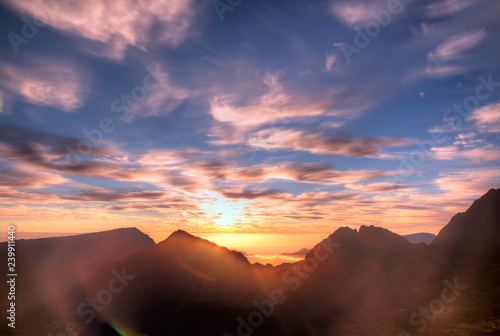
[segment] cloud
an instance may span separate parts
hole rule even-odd
[[[209,142],[217,145],[224,145],[240,143],[244,141],[248,132],[267,124],[275,126],[279,123],[284,125],[293,120],[299,120],[303,118],[326,116],[332,116],[350,118],[355,118],[365,106],[347,106],[348,102],[359,99],[358,94],[342,93],[343,88],[337,88],[328,92],[328,98],[321,97],[315,98],[315,94],[310,95],[286,88],[280,80],[280,73],[268,73],[262,78],[267,90],[256,97],[242,99],[239,95],[221,96],[216,96],[211,100],[210,113],[218,123],[210,129],[209,135],[220,139]]]
[[[133,46],[144,50],[148,47],[157,44],[162,44],[174,47],[182,43],[188,37],[195,18],[195,9],[199,9],[200,5],[194,6],[194,1],[156,0],[145,2],[138,2],[130,0],[89,0],[84,3],[63,1],[52,1],[50,6],[47,1],[39,0],[9,0],[7,4],[16,10],[28,15],[43,18],[47,24],[62,32],[83,37],[93,43],[86,48],[88,52],[116,59],[122,59],[128,47]]]
[[[16,164],[2,165],[0,171],[0,186],[10,188],[30,188],[37,189],[69,182],[69,180],[56,174],[30,169],[18,163]]]
[[[427,59],[431,62],[436,62],[454,60],[463,57],[465,52],[473,48],[482,40],[486,37],[486,32],[484,28],[476,30],[470,31],[465,33],[454,35],[448,38],[443,42],[432,52],[427,55]]]
[[[79,147],[80,140],[76,138],[53,135],[28,128],[7,124],[3,124],[2,135],[2,140],[3,144],[0,144],[0,155],[10,160],[24,162],[31,165],[49,170],[60,169],[64,169],[71,171],[85,170],[85,168],[92,168],[88,162],[81,162],[79,167],[75,167],[69,159],[71,154],[68,148],[73,148],[73,151]],[[111,152],[98,147],[92,147],[86,155],[106,155]],[[105,163],[95,162],[95,166],[100,167],[108,167],[111,165]]]
[[[394,191],[403,190],[407,190],[413,188],[413,187],[407,185],[399,184],[395,184],[384,182],[376,182],[378,183],[364,184],[346,184],[345,187],[350,189],[359,190],[371,193],[384,193]]]
[[[48,203],[46,202],[55,203],[58,201],[59,197],[54,194],[39,192],[40,191],[34,192],[25,192],[17,191],[10,189],[6,189],[2,188],[0,191],[0,198],[2,204],[15,204],[19,202],[19,201],[35,203]]]
[[[213,180],[223,180],[248,183],[262,182],[276,180],[285,180],[303,183],[310,183],[327,185],[331,185],[349,183],[354,183],[364,180],[370,180],[384,177],[392,174],[392,172],[377,170],[334,170],[332,164],[325,162],[289,162],[277,163],[273,165],[257,165],[249,167],[237,167],[235,162],[221,161],[214,161],[210,162],[204,162],[187,165],[182,167],[183,171],[191,176],[207,177]]]
[[[130,113],[126,119],[126,121],[132,121],[135,117],[158,116],[170,113],[182,103],[186,98],[190,97],[192,93],[186,89],[178,87],[172,83],[171,79],[167,73],[159,72],[155,74],[155,78],[158,82],[159,85],[148,91],[147,92],[147,96],[144,101],[136,103],[130,108]]]
[[[476,164],[481,164],[498,160],[500,160],[500,148],[490,144],[484,146],[471,149],[461,149],[457,146],[451,146],[435,147],[431,149],[433,152],[433,158],[439,160],[457,160],[461,159],[465,160],[470,161]]]
[[[423,73],[425,75],[433,77],[439,77],[448,76],[469,71],[473,66],[468,63],[463,63],[467,58],[467,52],[473,49],[486,37],[486,32],[484,28],[482,28],[451,36],[436,47],[434,51],[430,52],[427,56],[427,60],[430,64],[424,68]]]
[[[409,27],[410,30],[413,35],[427,35],[432,33],[436,33],[436,25],[434,24],[430,24],[426,22],[423,22],[418,25],[410,24]]]
[[[10,96],[7,92],[3,91],[0,91],[0,115],[8,115],[12,113],[12,105],[11,100],[12,100]]]
[[[240,107],[235,107],[225,99],[218,97],[212,98],[210,113],[217,121],[230,124],[234,126],[247,127],[255,127],[285,117],[284,109],[286,104],[290,102],[290,96],[285,92],[283,87],[279,81],[279,74],[266,74],[263,81],[268,88],[267,92],[259,97],[255,103]]]
[[[437,18],[451,15],[463,10],[474,4],[474,1],[464,0],[439,0],[424,6],[423,9],[427,16],[433,18]]]
[[[485,143],[485,139],[477,139],[478,134],[474,132],[469,132],[465,133],[459,133],[455,138],[455,142],[454,140],[453,145],[458,146],[462,146],[466,148],[472,148],[476,147]]]
[[[187,148],[185,149],[153,149],[142,155],[138,158],[137,162],[142,165],[147,166],[156,166],[160,167],[171,166],[177,166],[197,157],[204,152],[199,149],[193,148]]]
[[[186,199],[185,199],[180,202],[176,201],[167,202],[169,201],[144,203],[141,202],[121,205],[115,205],[109,206],[105,208],[106,210],[119,211],[132,212],[134,211],[151,210],[161,213],[167,213],[181,211],[199,210],[201,208],[197,205],[192,203]]]
[[[229,60],[225,64],[211,58],[207,59],[221,68],[222,74],[218,76],[212,76],[213,69],[204,70],[209,74],[201,78],[205,81],[209,78],[217,84],[206,82],[207,89],[210,95],[206,95],[210,102],[209,114],[214,120],[206,134],[212,138],[207,143],[215,145],[232,145],[245,143],[249,133],[265,126],[276,127],[287,127],[288,124],[298,122],[314,122],[323,120],[327,117],[334,118],[340,123],[359,118],[361,114],[385,97],[390,85],[382,86],[366,80],[366,67],[357,67],[337,70],[338,56],[331,69],[335,71],[335,76],[329,76],[322,72],[305,71],[298,73],[291,71],[268,71],[262,75],[255,69],[267,68],[267,64],[255,64],[254,60],[240,60],[236,62]],[[326,64],[318,65],[323,68]]]
[[[323,128],[331,129],[334,128],[338,128],[342,127],[345,123],[345,121],[340,121],[341,120],[337,121],[327,121],[321,122],[320,126]]]
[[[499,188],[499,168],[478,168],[473,170],[461,170],[442,172],[438,175],[441,176],[432,182],[442,190],[463,197],[470,195],[475,197],[483,195],[488,190],[491,188]]]
[[[249,145],[257,148],[269,150],[276,150],[278,149],[308,151],[315,154],[355,157],[376,157],[381,151],[385,147],[403,146],[410,143],[410,139],[397,139],[386,137],[356,138],[341,136],[326,136],[317,132],[300,130],[284,129],[268,129],[254,133],[248,141]]]
[[[289,179],[298,182],[308,182],[320,184],[339,184],[352,183],[364,180],[370,180],[383,177],[391,173],[378,170],[347,170],[343,171],[337,170],[333,170],[331,164],[327,163],[294,163],[285,166],[279,164],[269,176],[271,178]]]
[[[471,115],[467,119],[467,121],[471,121],[475,123],[476,127],[481,131],[489,133],[495,133],[500,132],[500,103],[495,103],[480,108],[473,111]]]
[[[77,195],[65,196],[61,196],[62,199],[68,200],[90,202],[119,202],[128,201],[151,200],[157,200],[165,197],[167,193],[160,191],[119,191],[109,190],[101,188],[96,188],[92,189],[78,190]]]
[[[333,66],[335,62],[336,58],[336,54],[334,53],[330,54],[328,54],[324,57],[326,57],[325,63],[325,67],[324,71],[328,72],[333,70]]]
[[[2,144],[0,144],[0,156],[13,161],[21,162],[33,169],[40,169],[64,174],[84,176],[118,181],[133,182],[145,182],[164,187],[171,187],[194,193],[198,188],[202,187],[202,183],[193,177],[187,176],[176,170],[169,169],[132,168],[129,163],[121,160],[101,160],[102,157],[112,158],[115,153],[106,149],[92,146],[90,151],[83,156],[79,156],[76,151],[82,141],[75,138],[53,135],[14,125],[4,124],[3,129]]]
[[[265,189],[253,189],[249,190],[218,190],[219,193],[226,198],[237,199],[244,199],[251,200],[259,198],[272,198],[278,195],[282,194],[282,192],[278,190],[272,189],[269,190]]]
[[[332,11],[335,16],[342,22],[347,25],[351,27],[358,25],[362,25],[369,21],[374,19],[370,11],[382,10],[382,6],[376,1],[360,2],[347,2],[335,1],[332,5]]]
[[[68,112],[82,106],[84,98],[85,84],[83,80],[84,76],[78,71],[63,62],[54,63],[54,60],[46,60],[45,62],[33,61],[27,66],[19,66],[0,62],[0,71],[3,75],[0,79],[0,86],[15,96],[20,97],[25,101],[37,105],[42,105],[55,107]]]

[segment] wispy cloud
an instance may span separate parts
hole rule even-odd
[[[252,183],[281,180],[292,181],[302,183],[313,183],[319,185],[331,185],[349,183],[354,183],[364,180],[371,180],[384,177],[393,173],[380,170],[335,170],[331,164],[326,162],[310,163],[284,162],[271,165],[256,165],[249,167],[238,167],[234,162],[220,161],[214,162],[202,162],[195,164],[183,166],[184,171],[192,176],[209,177],[210,179],[231,181],[247,183]]]
[[[0,85],[6,90],[19,99],[36,105],[49,106],[55,107],[68,112],[82,106],[83,105],[85,88],[86,84],[84,80],[85,76],[79,71],[65,62],[53,60],[45,60],[45,62],[31,61],[29,65],[25,66],[21,66],[0,62],[0,72],[2,72],[2,78],[0,78]]]
[[[300,130],[286,129],[267,129],[254,133],[248,142],[252,147],[270,150],[282,149],[287,150],[309,151],[314,154],[331,155],[353,157],[376,157],[381,151],[385,147],[403,146],[410,143],[410,139],[397,139],[385,137],[357,138],[342,136],[328,136],[317,132]]]
[[[371,1],[360,2],[358,1],[338,1],[332,2],[331,10],[336,17],[342,22],[348,25],[353,27],[357,25],[361,25],[373,19],[371,12],[375,10],[379,10],[383,8],[383,2],[378,2],[373,0]]]
[[[496,133],[500,132],[500,103],[495,103],[480,108],[473,111],[471,115],[467,119],[468,121],[472,121],[479,130],[490,133]]]
[[[377,183],[363,184],[346,184],[346,188],[372,193],[384,193],[393,191],[402,190],[415,189],[409,185],[399,184],[395,184],[384,182],[375,182]]]
[[[467,52],[474,49],[486,36],[486,30],[483,28],[451,36],[436,47],[434,51],[430,52],[427,57],[429,64],[422,73],[428,76],[438,77],[448,76],[468,71],[476,65],[471,65],[464,62],[467,57]]]
[[[448,38],[443,42],[432,52],[428,54],[427,58],[430,62],[434,62],[454,60],[463,57],[465,52],[473,48],[483,40],[486,36],[486,32],[484,28],[473,31],[470,31],[465,33],[454,35]]]
[[[365,94],[358,92],[350,92],[340,85],[323,94],[316,92],[312,94],[308,94],[310,90],[294,84],[294,89],[285,85],[281,79],[282,73],[266,73],[263,78],[266,90],[255,97],[244,97],[240,94],[234,94],[215,96],[211,101],[210,113],[217,123],[210,128],[208,135],[214,138],[210,143],[220,145],[234,144],[244,142],[248,137],[249,132],[267,125],[275,127],[279,125],[284,127],[291,122],[322,117],[336,117],[340,119],[354,119],[369,105],[353,104],[353,101],[366,100]]]
[[[47,24],[65,33],[83,37],[93,42],[85,50],[91,53],[122,60],[129,46],[143,49],[159,43],[171,46],[177,46],[188,37],[195,18],[195,11],[199,6],[194,6],[192,0],[182,1],[169,0],[165,1],[155,0],[144,3],[126,0],[91,0],[84,3],[72,2],[60,2],[57,6],[51,5],[42,0],[9,0],[8,5],[17,10],[30,16],[45,18],[49,12]]]
[[[284,109],[290,101],[290,95],[286,93],[282,85],[279,81],[279,74],[267,74],[262,81],[268,86],[268,91],[259,97],[255,103],[240,107],[235,107],[224,98],[216,97],[212,100],[211,105],[210,113],[217,121],[230,124],[234,126],[247,127],[255,127],[286,117],[286,115],[297,114],[292,112],[285,113]]]
[[[30,169],[22,164],[18,163],[13,165],[2,165],[0,172],[1,179],[0,186],[7,188],[28,188],[37,189],[69,182],[70,180],[59,175],[59,174]]]
[[[472,170],[460,170],[440,172],[440,177],[434,180],[434,182],[441,190],[458,195],[471,195],[476,197],[485,193],[485,191],[493,187],[498,187],[499,183],[498,179],[499,173],[498,168],[479,168]]]
[[[435,18],[447,16],[454,14],[467,8],[474,4],[474,1],[464,0],[439,0],[432,3],[428,4],[423,7],[425,14],[429,17]]]
[[[481,164],[498,160],[500,160],[500,148],[491,144],[489,144],[484,146],[471,149],[460,149],[457,145],[452,146],[448,146],[436,147],[432,148],[433,154],[433,158],[439,160],[466,160],[476,164]]]
[[[326,54],[325,66],[324,71],[328,72],[333,70],[333,66],[336,60],[336,54],[334,53],[330,53],[332,54]]]

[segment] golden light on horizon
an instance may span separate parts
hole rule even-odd
[[[224,198],[224,197],[213,192],[208,192],[215,200],[202,206],[202,207],[209,215],[214,224],[214,228],[221,232],[234,232],[236,228],[235,223],[242,221],[243,210],[240,208],[241,202],[237,202]]]

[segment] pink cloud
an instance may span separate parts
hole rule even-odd
[[[73,67],[63,62],[52,60],[47,60],[43,64],[39,62],[31,62],[30,66],[22,67],[0,62],[0,71],[3,75],[0,81],[0,85],[13,94],[32,104],[56,107],[68,112],[82,106],[84,97],[85,85],[84,76]]]
[[[466,119],[469,121],[473,121],[480,131],[484,131],[490,133],[495,133],[500,132],[500,103],[495,103],[480,108],[473,111],[471,115]]]
[[[424,11],[426,12],[427,16],[434,18],[446,16],[451,15],[465,9],[475,3],[474,1],[464,0],[440,0],[429,4],[424,7]]]
[[[325,62],[325,66],[324,71],[328,72],[333,70],[333,66],[336,60],[336,54],[332,53],[333,54],[326,54],[325,58],[326,58]]]
[[[130,0],[92,0],[81,2],[54,1],[49,5],[44,0],[9,0],[8,5],[17,10],[30,16],[34,15],[44,19],[47,24],[63,32],[83,37],[95,43],[88,48],[89,52],[117,59],[123,58],[128,47],[133,46],[144,50],[149,46],[160,43],[176,47],[188,37],[195,18],[195,7],[192,0],[181,1],[171,0],[156,0],[140,3]],[[158,32],[152,37],[153,30]]]
[[[202,150],[191,148],[185,149],[153,149],[142,155],[138,158],[137,162],[142,165],[147,166],[156,166],[160,167],[169,166],[177,166],[186,162],[196,156],[202,154]]]
[[[433,52],[429,53],[427,57],[430,62],[434,62],[445,61],[456,59],[462,57],[464,52],[476,46],[480,41],[486,37],[486,32],[484,28],[473,31],[470,31],[465,33],[454,35],[448,38],[437,47]]]
[[[435,147],[431,149],[433,152],[433,158],[439,160],[457,160],[462,159],[470,161],[476,164],[481,164],[493,161],[500,160],[500,149],[491,144],[489,144],[484,146],[471,149],[461,149],[457,146],[449,146]]]
[[[210,113],[217,121],[230,124],[234,126],[247,127],[253,127],[268,123],[285,117],[293,112],[285,113],[283,110],[290,101],[291,97],[285,91],[282,85],[279,81],[279,74],[266,74],[263,81],[268,88],[267,92],[259,97],[255,103],[240,107],[235,107],[225,98],[215,97],[211,102],[211,108]]]
[[[477,197],[482,195],[491,188],[498,188],[500,183],[499,178],[500,173],[498,168],[480,168],[482,169],[466,170],[461,170],[439,173],[440,177],[434,180],[434,183],[442,190],[455,195],[460,195],[460,197],[469,196]]]
[[[466,72],[475,67],[469,63],[464,63],[464,61],[467,57],[467,52],[474,49],[486,36],[486,32],[484,28],[482,28],[454,35],[449,37],[440,44],[431,52],[427,56],[427,61],[430,63],[420,71],[412,76],[416,78],[423,76],[436,77],[444,77]]]
[[[352,1],[348,2],[344,2],[334,1],[332,7],[332,11],[335,16],[342,22],[349,26],[353,27],[357,25],[362,25],[371,20],[373,20],[373,15],[372,17],[371,11],[375,11],[383,9],[384,3],[375,1],[355,2]],[[385,7],[387,7],[386,3]]]
[[[219,123],[212,127],[209,135],[222,138],[211,142],[219,145],[239,143],[243,141],[248,132],[263,125],[270,124],[274,126],[278,123],[286,124],[289,120],[322,116],[334,116],[348,118],[354,118],[358,113],[361,107],[340,107],[345,102],[345,98],[334,97],[341,92],[340,88],[328,94],[333,98],[315,100],[286,88],[280,80],[280,74],[268,74],[263,77],[263,82],[267,88],[265,92],[253,99],[242,104],[237,102],[243,98],[235,95],[223,96],[215,96],[211,101],[210,115]]]

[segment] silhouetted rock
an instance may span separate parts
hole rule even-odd
[[[442,250],[449,256],[455,259],[463,262],[467,260],[470,262],[492,259],[499,259],[500,255],[498,252],[500,244],[500,189],[490,189],[487,193],[473,203],[466,212],[455,215],[446,226],[442,229],[434,240],[431,245]]]

